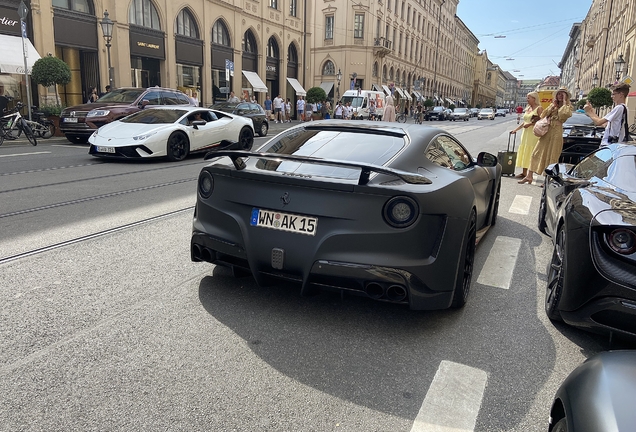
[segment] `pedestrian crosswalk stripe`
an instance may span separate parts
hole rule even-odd
[[[509,211],[511,213],[526,215],[529,214],[530,207],[532,202],[532,197],[530,196],[517,195],[514,199]]]
[[[518,254],[520,249],[521,243],[520,239],[502,236],[496,238],[477,280],[479,284],[505,289],[509,289]]]
[[[487,373],[480,369],[444,360],[440,364],[412,427],[411,432],[470,432],[474,431],[478,414],[480,409],[487,382]]]

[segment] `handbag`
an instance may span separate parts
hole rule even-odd
[[[542,119],[539,120],[533,127],[533,132],[535,136],[540,137],[544,136],[547,132],[549,128],[550,124],[550,120],[549,116],[547,116]]]

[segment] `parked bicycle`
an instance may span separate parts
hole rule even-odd
[[[403,113],[399,113],[401,114],[397,114],[396,119],[397,122],[401,123],[405,123],[407,120],[407,115]]]
[[[25,119],[27,123],[31,128],[34,134],[42,138],[47,139],[51,137],[55,134],[56,127],[53,121],[47,119],[43,112],[36,111],[37,107],[33,107],[31,116],[32,120],[30,121]]]
[[[19,138],[23,132],[27,139],[33,146],[37,145],[35,134],[27,122],[27,120],[22,117],[20,111],[23,106],[19,101],[13,110],[8,114],[0,118],[1,133],[0,134],[0,144],[1,146],[5,139],[13,140]]]

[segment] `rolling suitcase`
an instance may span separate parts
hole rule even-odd
[[[498,151],[498,160],[502,168],[502,175],[508,175],[515,176],[515,168],[516,164],[517,152],[515,152],[515,148],[516,134],[509,134],[508,144],[506,151]],[[512,142],[512,152],[510,146],[511,137],[513,137]]]

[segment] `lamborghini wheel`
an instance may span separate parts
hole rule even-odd
[[[468,220],[468,228],[465,242],[460,257],[460,263],[456,279],[456,284],[451,305],[452,308],[459,308],[465,305],[470,289],[474,264],[476,237],[476,218],[474,210]]]
[[[179,132],[175,132],[170,135],[167,144],[167,156],[170,161],[179,161],[184,160],[188,156],[189,152],[189,144],[188,139],[183,133]]]

